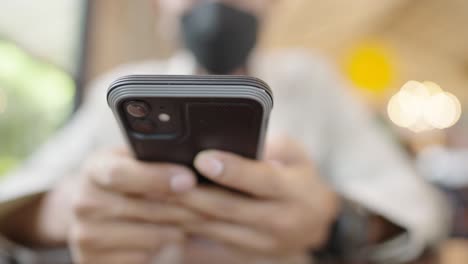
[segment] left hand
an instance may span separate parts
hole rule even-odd
[[[177,198],[177,203],[197,211],[206,216],[207,220],[183,226],[187,232],[203,237],[215,240],[234,247],[264,255],[290,255],[320,248],[327,239],[330,226],[336,216],[338,209],[338,200],[335,194],[327,184],[321,180],[312,162],[301,146],[287,138],[279,138],[267,145],[266,156],[264,161],[251,160],[229,153],[211,150],[199,153],[194,162],[196,169],[203,175],[217,183],[245,194],[231,192],[215,187],[199,187]]]
[[[182,263],[199,264],[209,264],[213,263],[232,264],[310,264],[311,262],[310,255],[301,253],[293,255],[277,256],[279,255],[258,254],[260,253],[245,250],[235,247],[217,242],[212,240],[200,238],[191,238],[186,241],[183,252],[184,260]]]

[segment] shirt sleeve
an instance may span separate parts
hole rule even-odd
[[[427,247],[441,239],[448,233],[451,213],[447,202],[441,194],[416,173],[408,157],[396,142],[392,141],[390,135],[364,105],[356,100],[343,83],[339,83],[339,78],[331,76],[330,80],[337,80],[324,88],[324,109],[329,115],[324,124],[326,147],[325,170],[333,183],[342,195],[349,199],[358,203],[375,213],[406,229],[407,233],[374,249],[372,255],[377,259],[382,259],[388,261],[406,261],[417,256]]]
[[[269,56],[260,67],[262,75],[274,88],[275,104],[269,129],[270,133],[287,133],[300,140],[307,147],[323,178],[329,181],[343,198],[364,208],[368,211],[379,215],[408,231],[394,239],[369,250],[374,258],[392,263],[401,262],[417,257],[428,246],[432,245],[449,233],[450,225],[451,209],[445,197],[417,174],[410,159],[396,141],[392,139],[389,132],[377,120],[370,110],[351,93],[352,89],[346,89],[349,85],[343,81],[326,59],[316,54],[311,54],[302,50],[292,50]]]

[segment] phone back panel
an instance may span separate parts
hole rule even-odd
[[[108,92],[108,101],[117,119],[119,124],[134,152],[139,160],[177,163],[186,165],[191,167],[196,154],[202,150],[213,149],[228,151],[253,159],[260,158],[269,116],[273,104],[271,92],[266,84],[257,79],[243,76],[127,76],[118,80],[111,85]],[[128,113],[128,107],[135,103],[142,104],[147,111],[145,117],[135,117]]]

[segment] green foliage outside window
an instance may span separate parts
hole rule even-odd
[[[63,122],[72,110],[75,85],[70,75],[59,68],[44,62],[39,58],[31,56],[20,48],[9,42],[0,40],[0,177],[19,164],[53,133]]]

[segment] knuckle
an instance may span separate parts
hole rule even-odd
[[[215,200],[211,201],[211,205],[213,210],[216,212],[224,214],[227,212],[232,215],[238,215],[242,213],[240,209],[240,206],[236,202],[229,199],[218,199],[220,200]]]
[[[153,249],[158,250],[166,243],[169,242],[181,241],[183,236],[181,231],[171,227],[163,227],[161,228],[155,229],[153,235],[152,233],[151,244]]]
[[[116,219],[123,218],[131,216],[135,216],[133,212],[135,212],[134,208],[129,206],[125,203],[125,199],[121,199],[117,200],[114,200],[117,202],[114,204],[109,205],[106,209],[105,215],[106,214],[110,217]]]
[[[110,152],[97,152],[87,159],[82,168],[82,172],[85,177],[84,177],[87,181],[91,181],[97,180],[97,184],[103,185],[110,188],[121,185],[122,171],[126,160],[124,158],[116,156]]]
[[[160,237],[160,243],[168,241],[173,241],[171,242],[178,241],[182,241],[182,240],[184,236],[181,230],[176,229],[167,227],[167,228],[164,229],[164,232],[161,232]]]
[[[117,187],[121,186],[122,181],[121,176],[122,167],[121,166],[118,162],[109,162],[109,164],[107,168],[106,167],[105,176],[106,184],[110,187]]]
[[[94,212],[96,208],[93,201],[90,199],[86,197],[80,196],[75,199],[72,203],[72,211],[74,215],[75,216],[79,218],[84,217],[91,215],[93,211]]]
[[[150,248],[154,250],[158,250],[162,245],[162,240],[159,235],[160,234],[156,234],[152,236],[153,237],[149,239]]]
[[[289,234],[298,227],[300,222],[298,217],[296,213],[292,212],[291,213],[292,209],[291,211],[279,217],[272,218],[272,226],[275,232],[281,234]]]
[[[99,202],[99,199],[95,199],[94,195],[88,188],[84,187],[81,188],[76,194],[72,201],[71,207],[73,215],[78,218],[82,218],[87,217],[91,215],[95,212],[99,210],[100,210]]]
[[[146,264],[151,263],[152,258],[151,255],[142,253],[134,257],[134,260],[133,258],[132,263],[137,264]]]
[[[155,170],[154,177],[148,177],[146,181],[146,184],[142,187],[141,191],[145,193],[150,193],[153,195],[158,196],[165,195],[170,193],[169,180],[169,174],[161,170]]]
[[[272,253],[280,251],[281,249],[280,243],[276,240],[272,239],[265,242],[260,246],[260,250],[264,252],[269,254]]]
[[[90,228],[85,225],[81,224],[78,224],[73,228],[70,239],[72,244],[77,246],[79,248],[92,248],[96,246],[97,245],[96,241],[96,237],[94,233]]]
[[[274,193],[279,196],[283,196],[285,192],[286,185],[284,181],[282,181],[283,178],[281,173],[278,172],[273,170],[268,170],[270,171],[265,174],[267,174],[274,177],[269,177],[269,184],[270,190],[273,194]]]

